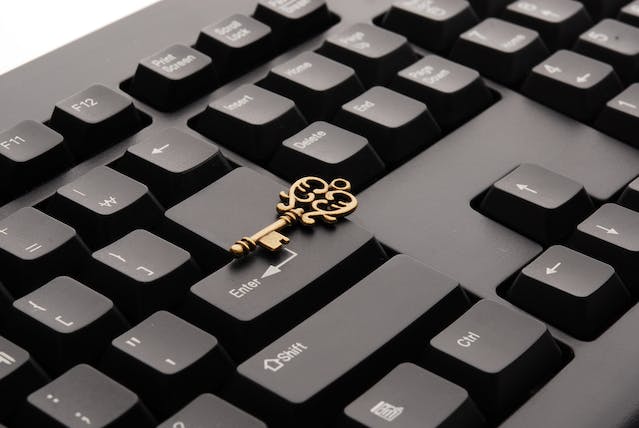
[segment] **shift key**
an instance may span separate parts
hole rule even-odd
[[[360,379],[378,379],[400,362],[413,357],[419,344],[433,336],[445,323],[470,306],[466,295],[456,282],[428,268],[410,257],[400,255],[391,259],[345,293],[238,367],[239,374],[232,392],[245,408],[269,422],[292,426],[303,419],[306,427],[325,426],[350,402],[370,386]]]

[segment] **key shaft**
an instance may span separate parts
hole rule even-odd
[[[302,208],[296,208],[280,216],[276,221],[265,227],[256,233],[249,237],[245,237],[235,243],[230,250],[235,257],[240,257],[249,253],[256,249],[258,244],[259,245],[271,251],[276,251],[291,240],[280,233],[279,231],[297,222],[304,211]]]

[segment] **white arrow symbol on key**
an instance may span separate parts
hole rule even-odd
[[[592,76],[590,75],[592,74],[588,73],[582,76],[578,76],[577,79],[576,79],[578,83],[586,83],[589,79]]]
[[[152,150],[152,154],[154,155],[158,154],[162,154],[166,148],[170,147],[170,144],[167,144],[159,148],[155,148]]]
[[[619,235],[619,232],[615,230],[617,229],[612,228],[608,228],[600,225],[596,225],[596,227],[600,229],[605,231],[608,234],[615,235]]]
[[[265,278],[275,275],[281,272],[281,268],[286,264],[288,263],[296,257],[299,255],[295,252],[287,248],[283,249],[291,254],[286,260],[275,266],[274,265],[270,265],[261,277],[262,279]]]
[[[552,275],[557,273],[558,272],[557,269],[563,264],[560,262],[551,268],[546,268],[546,275]]]
[[[534,194],[538,194],[538,191],[535,190],[531,188],[527,185],[523,184],[516,184],[517,188],[522,191],[527,191]]]

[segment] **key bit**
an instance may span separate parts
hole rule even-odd
[[[350,193],[351,185],[349,181],[339,178],[329,183],[319,177],[305,177],[296,181],[287,192],[280,192],[281,202],[276,205],[276,209],[281,215],[276,221],[249,237],[245,237],[235,243],[229,250],[236,257],[241,257],[248,254],[256,249],[258,245],[270,251],[277,251],[290,242],[289,238],[283,235],[280,231],[297,223],[307,226],[315,225],[318,218],[325,223],[332,224],[356,210],[358,203],[356,197]]]

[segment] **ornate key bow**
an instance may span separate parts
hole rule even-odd
[[[245,237],[235,243],[229,250],[235,257],[240,257],[248,254],[256,249],[258,245],[271,251],[276,251],[291,240],[280,233],[281,230],[298,222],[306,226],[316,225],[317,219],[329,224],[337,222],[339,218],[346,216],[354,211],[358,204],[356,197],[349,192],[351,188],[350,182],[344,179],[338,178],[329,183],[319,177],[305,177],[296,181],[287,192],[280,192],[281,202],[276,205],[276,210],[281,214],[278,220],[249,237]]]

